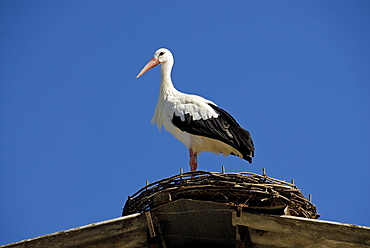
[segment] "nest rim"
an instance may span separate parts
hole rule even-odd
[[[136,213],[142,213],[169,202],[180,199],[188,199],[199,200],[222,203],[234,207],[240,207],[246,209],[258,209],[263,210],[276,208],[284,206],[288,209],[287,214],[289,215],[315,219],[320,217],[316,210],[316,206],[309,201],[301,192],[296,185],[285,181],[250,172],[224,173],[205,171],[193,171],[183,173],[159,180],[146,185],[129,197],[124,206],[122,213],[123,216]],[[169,199],[162,201],[156,199],[164,195]]]

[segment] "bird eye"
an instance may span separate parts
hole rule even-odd
[[[161,56],[165,53],[163,52],[161,52],[160,51],[159,56]]]

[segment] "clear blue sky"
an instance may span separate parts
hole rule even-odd
[[[369,178],[370,130],[370,1],[292,1],[188,1],[184,3],[169,1],[105,1],[101,0],[51,1],[1,0],[0,6],[0,221],[1,225],[0,244],[12,242],[117,217],[127,198],[145,185],[145,180],[152,182],[177,174],[181,167],[188,171],[188,152],[184,145],[164,131],[160,132],[150,123],[158,96],[160,77],[159,68],[155,68],[138,79],[134,78],[159,47],[166,47],[173,52],[175,59],[173,78],[175,86],[182,91],[201,95],[213,101],[233,115],[242,126],[251,132],[256,148],[256,156],[252,165],[236,157],[225,157],[204,153],[199,156],[199,170],[220,171],[223,164],[228,172],[260,172],[265,167],[270,177],[290,181],[293,177],[305,196],[311,193],[322,219],[369,226],[370,182]]]

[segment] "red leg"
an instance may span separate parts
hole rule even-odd
[[[190,160],[189,163],[191,171],[196,171],[197,167],[197,153],[196,153],[191,149],[189,149]]]

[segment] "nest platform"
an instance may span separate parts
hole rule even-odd
[[[266,176],[248,172],[236,173],[221,173],[205,171],[185,172],[147,185],[128,198],[125,204],[122,215],[146,212],[159,206],[180,199],[189,199],[215,202],[225,204],[240,211],[244,211],[271,214],[282,214],[302,217],[316,219],[320,217],[316,210],[316,206],[306,199],[297,187],[293,184]]]

